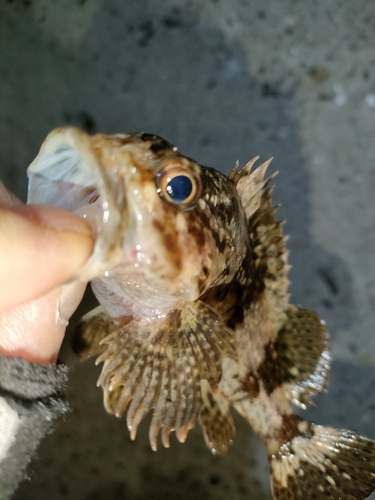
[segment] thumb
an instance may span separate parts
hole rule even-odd
[[[66,281],[75,274],[88,258],[92,250],[93,242],[90,228],[85,221],[66,211],[47,206],[30,206],[22,204],[12,208],[0,206],[0,310],[20,304],[40,296]]]

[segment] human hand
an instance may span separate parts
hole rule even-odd
[[[89,225],[83,220],[65,211],[47,206],[25,205],[0,183],[0,352],[6,355],[20,356],[31,361],[46,363],[56,361],[69,319],[81,300],[86,284],[79,282],[65,283],[84,265],[92,250],[93,242]]]

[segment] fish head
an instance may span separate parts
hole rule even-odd
[[[79,214],[90,222],[96,235],[93,254],[77,277],[84,281],[93,281],[95,293],[99,296],[112,296],[108,304],[112,316],[118,316],[121,308],[134,304],[154,308],[167,306],[179,300],[195,300],[230,270],[230,262],[241,257],[246,226],[245,219],[235,187],[226,177],[215,170],[201,166],[191,159],[180,154],[175,147],[156,135],[146,134],[89,135],[74,127],[62,127],[51,132],[42,146],[41,151],[27,171],[30,179],[28,202],[51,204]]]

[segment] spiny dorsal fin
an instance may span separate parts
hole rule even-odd
[[[245,165],[243,169],[239,170],[239,165],[238,161],[229,176],[235,185],[245,211],[247,218],[250,218],[260,206],[262,194],[267,187],[272,178],[276,175],[276,173],[266,180],[263,180],[268,167],[272,160],[272,157],[253,171],[251,171],[255,163],[260,157],[256,156]]]
[[[274,341],[279,330],[285,321],[285,313],[289,305],[289,296],[288,291],[289,282],[287,275],[290,268],[287,262],[288,253],[286,247],[287,238],[283,234],[283,222],[276,221],[276,214],[277,208],[272,205],[272,197],[273,186],[269,187],[266,180],[266,186],[261,192],[260,203],[259,207],[249,220],[249,231],[252,236],[256,261],[255,263],[258,275],[258,280],[265,285],[265,295],[268,305],[268,310],[269,318],[272,323],[274,331]]]
[[[290,400],[303,408],[310,404],[312,395],[324,392],[328,383],[328,379],[330,360],[328,332],[315,312],[289,305],[288,282],[287,274],[290,268],[287,262],[288,253],[286,247],[287,237],[283,236],[283,222],[276,221],[276,214],[277,208],[272,205],[272,198],[273,186],[269,186],[269,178],[262,185],[259,207],[249,219],[249,230],[252,235],[256,260],[256,266],[259,282],[265,284],[264,293],[267,302],[268,316],[273,328],[273,338],[278,355],[287,394]]]

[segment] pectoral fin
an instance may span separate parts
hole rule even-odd
[[[97,362],[105,362],[98,384],[102,387],[105,393],[105,404],[107,411],[121,416],[128,406],[127,423],[133,440],[136,436],[138,425],[150,410],[154,409],[150,430],[150,442],[153,449],[157,449],[157,438],[160,431],[163,445],[169,447],[169,434],[174,430],[179,441],[184,441],[189,431],[194,425],[202,404],[200,380],[205,379],[215,386],[219,383],[221,375],[221,359],[234,353],[232,342],[233,331],[226,328],[219,315],[202,301],[179,303],[176,308],[163,316],[147,321],[134,319],[124,327],[117,329],[104,340],[107,345],[104,353],[98,358]]]
[[[207,380],[201,380],[202,403],[199,417],[206,443],[211,450],[213,454],[223,455],[227,452],[229,447],[232,443],[235,435],[235,428],[233,419],[230,413],[230,406],[227,400],[219,394],[214,396],[210,385]]]
[[[287,312],[287,319],[279,333],[275,345],[282,377],[288,398],[295,404],[303,408],[310,404],[312,396],[323,392],[327,387],[330,368],[329,338],[327,330],[317,314],[313,311],[292,306]]]

